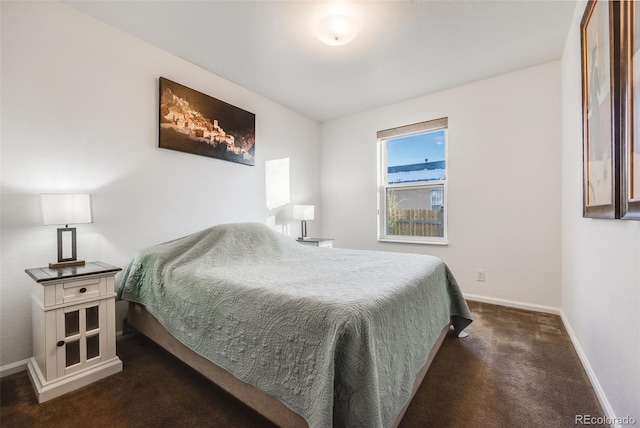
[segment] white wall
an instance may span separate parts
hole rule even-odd
[[[41,225],[39,194],[46,192],[88,192],[93,194],[94,224],[78,225],[78,256],[86,260],[98,260],[124,267],[136,250],[223,222],[262,221],[275,214],[277,224],[286,226],[295,237],[299,232],[299,223],[290,220],[291,204],[269,212],[265,202],[265,161],[290,157],[291,202],[319,204],[319,124],[204,70],[59,3],[55,2],[1,2],[2,34],[2,142],[2,242],[0,366],[31,357],[31,306],[26,268],[44,266],[56,257],[56,228]],[[158,110],[157,80],[160,75],[256,114],[256,163],[254,167],[157,148]],[[310,233],[319,227],[319,221],[309,223]]]
[[[560,164],[560,62],[553,62],[321,124],[321,143],[322,235],[336,239],[336,246],[366,249],[426,253],[441,257],[452,269],[465,293],[495,299],[558,308],[560,303],[559,283],[560,275]],[[376,131],[441,117],[449,117],[448,180],[448,210],[449,246],[384,243],[377,242]],[[475,282],[476,269],[486,269],[486,283]]]
[[[581,83],[579,23],[584,11],[584,2],[579,2],[562,58],[562,149],[561,156],[562,178],[562,311],[596,379],[610,406],[609,411],[619,417],[631,416],[640,421],[640,304],[640,222],[582,218],[582,138]]]

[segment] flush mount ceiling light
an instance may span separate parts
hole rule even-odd
[[[321,20],[317,28],[317,37],[324,43],[333,46],[340,46],[348,43],[355,39],[357,32],[357,27],[355,22],[351,17],[340,15],[332,15]]]

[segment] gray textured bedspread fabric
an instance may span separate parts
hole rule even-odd
[[[305,418],[310,427],[389,427],[409,399],[415,378],[442,328],[451,321],[459,331],[471,322],[471,315],[455,280],[446,265],[439,258],[423,255],[308,247],[259,223],[241,223],[215,226],[194,234],[140,251],[125,269],[119,293],[122,299],[143,304],[171,334],[194,351],[282,402]]]

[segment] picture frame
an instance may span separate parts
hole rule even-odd
[[[621,16],[621,55],[620,59],[622,76],[621,80],[622,108],[624,124],[623,128],[624,136],[621,149],[621,169],[620,218],[630,220],[640,220],[640,7],[636,5],[634,1],[626,1],[622,3]]]
[[[619,44],[620,6],[619,2],[609,2],[605,0],[590,0],[587,4],[580,26],[581,36],[582,111],[583,123],[583,217],[596,218],[620,218],[620,176],[619,172],[620,158],[620,142],[622,135],[620,84],[620,57]]]
[[[247,111],[160,76],[159,81],[159,147],[243,164],[251,166],[255,166],[255,114]]]

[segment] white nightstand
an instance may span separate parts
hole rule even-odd
[[[115,331],[115,274],[122,269],[100,262],[89,262],[82,266],[52,269],[46,267],[27,269],[26,273],[37,282],[33,284],[32,301],[33,356],[28,362],[28,372],[39,402],[44,402],[86,385],[122,370],[122,363],[116,354]]]
[[[332,248],[333,244],[333,238],[303,238],[305,239],[298,238],[297,241],[299,243],[305,245],[320,247]]]

